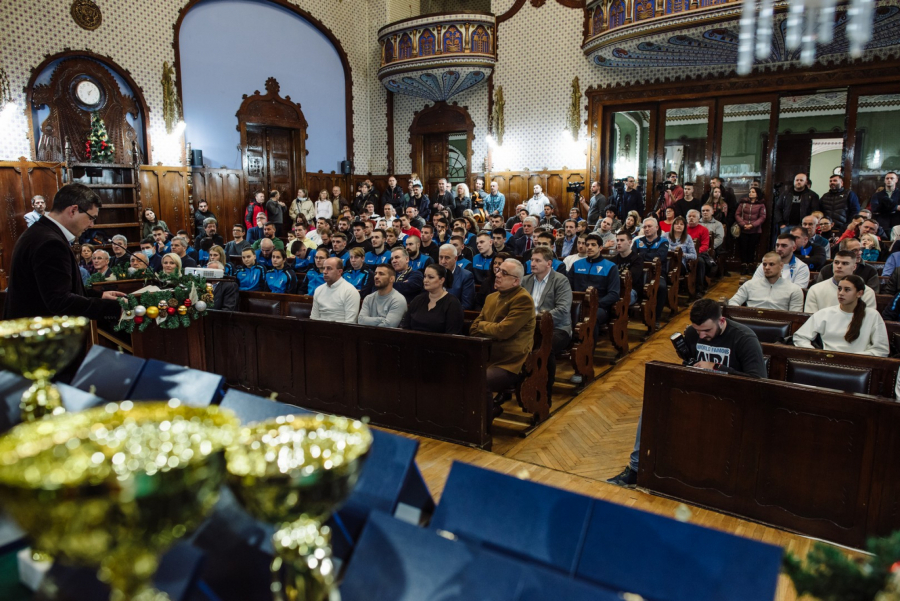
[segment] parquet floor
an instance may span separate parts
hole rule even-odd
[[[618,473],[625,465],[632,448],[643,397],[644,365],[649,360],[678,361],[668,337],[688,326],[688,312],[684,309],[663,328],[526,438],[520,438],[507,432],[495,433],[493,453],[421,437],[417,462],[432,493],[438,499],[453,462],[460,461],[663,515],[673,516],[680,503],[636,490],[628,490],[606,484],[603,480]],[[810,539],[708,510],[691,507],[693,523],[781,546],[803,557],[812,546]],[[710,290],[709,298],[730,297],[740,284],[736,276],[724,280]],[[777,601],[792,601],[796,599],[792,584],[782,575],[776,597]]]

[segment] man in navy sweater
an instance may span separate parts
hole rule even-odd
[[[599,302],[597,314],[597,324],[598,328],[609,323],[611,307],[620,299],[620,281],[618,269],[614,263],[602,257],[602,239],[598,234],[592,233],[587,236],[585,241],[586,257],[575,261],[568,273],[568,278],[573,292],[584,292],[590,287],[594,287],[599,293]]]
[[[643,237],[636,239],[633,244],[633,250],[639,253],[645,262],[652,262],[655,258],[659,258],[661,271],[659,279],[659,285],[657,301],[657,330],[661,326],[660,321],[667,299],[667,288],[665,275],[667,271],[667,256],[669,249],[668,241],[658,236],[659,227],[656,219],[652,217],[647,217],[642,224]]]

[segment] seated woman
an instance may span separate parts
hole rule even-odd
[[[158,220],[153,210],[148,208],[144,210],[144,218],[142,224],[141,238],[142,240],[152,236],[152,228],[158,225],[163,228],[167,235],[171,234],[165,221]]]
[[[464,320],[464,313],[460,302],[457,297],[447,292],[446,288],[452,283],[448,281],[451,276],[444,267],[434,264],[430,264],[425,268],[423,286],[424,293],[420,294],[412,299],[400,324],[401,329],[448,334],[461,334]]]
[[[329,256],[328,249],[321,247],[314,252],[314,265],[306,271],[306,278],[298,287],[298,294],[313,295],[316,289],[325,283],[322,271],[325,261]]]
[[[93,274],[95,270],[92,259],[95,248],[92,244],[81,244],[80,257],[78,263],[79,267],[86,270],[89,274]]]
[[[224,273],[227,276],[232,275],[233,271],[232,265],[226,261],[226,257],[224,249],[221,246],[215,245],[209,249],[207,267],[209,263],[216,262],[222,265]]]
[[[257,264],[256,259],[256,253],[250,248],[245,248],[242,252],[242,260],[243,264],[236,269],[234,274],[238,281],[240,291],[266,291],[265,274],[265,268]]]
[[[812,343],[818,334],[821,338],[824,350],[887,357],[890,352],[886,327],[882,318],[875,309],[867,307],[862,298],[866,288],[864,281],[859,276],[850,275],[839,280],[837,293],[839,304],[822,309],[813,314],[793,336],[793,344],[800,348],[814,348]]]
[[[342,277],[353,285],[360,293],[361,299],[372,291],[373,281],[373,272],[366,268],[365,261],[365,250],[361,247],[355,247],[349,251],[348,265],[346,265]]]
[[[169,253],[164,255],[161,262],[162,268],[161,276],[180,277],[182,272],[182,264],[181,259],[176,253]]]
[[[638,212],[633,210],[628,212],[623,225],[623,229],[629,232],[632,238],[634,238],[641,234],[641,228],[642,220]]]
[[[665,208],[665,217],[663,221],[659,221],[659,226],[662,233],[668,233],[676,216],[674,208],[670,206]]]
[[[686,269],[688,265],[688,261],[697,259],[697,253],[692,238],[688,235],[685,221],[683,217],[677,216],[672,222],[670,231],[661,237],[668,239],[669,243],[669,249],[681,248],[683,253],[683,264]]]
[[[298,284],[296,274],[286,264],[286,254],[284,250],[275,248],[272,252],[271,259],[272,267],[265,271],[265,284],[269,291],[276,293],[291,294],[295,294]]]

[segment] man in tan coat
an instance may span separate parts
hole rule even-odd
[[[524,266],[516,259],[507,259],[501,265],[495,279],[496,292],[489,295],[481,312],[470,327],[470,335],[488,338],[492,340],[487,376],[487,384],[489,392],[502,392],[515,385],[522,367],[533,346],[535,323],[534,301],[521,285],[524,274]],[[495,416],[503,411],[498,405],[494,409]]]

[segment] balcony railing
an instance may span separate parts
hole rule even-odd
[[[477,13],[473,14],[440,14],[415,17],[387,25],[379,30],[379,41],[381,48],[381,67],[379,71],[380,78],[399,72],[420,63],[432,64],[439,60],[471,66],[483,65],[492,67],[496,60],[496,32],[495,17],[491,14]]]

